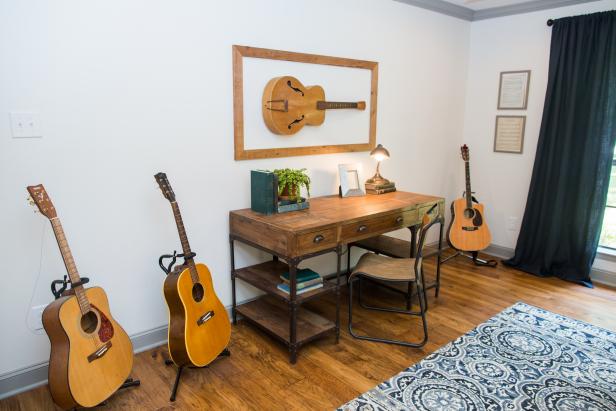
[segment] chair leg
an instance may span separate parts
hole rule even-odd
[[[427,325],[425,315],[424,303],[423,301],[422,294],[418,292],[419,303],[421,311],[419,312],[415,312],[404,310],[380,308],[375,308],[375,310],[399,313],[417,316],[421,316],[422,320],[423,334],[423,338],[419,343],[411,342],[367,336],[368,335],[360,335],[354,332],[352,324],[353,291],[354,280],[350,280],[348,284],[349,295],[348,316],[349,314],[348,327],[349,332],[354,338],[376,342],[398,345],[415,348],[420,348],[424,346],[428,340]]]

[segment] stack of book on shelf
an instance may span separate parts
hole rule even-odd
[[[308,268],[297,270],[296,276],[297,288],[296,294],[300,294],[323,287],[323,279],[319,274]],[[285,272],[280,277],[282,283],[278,284],[277,288],[281,291],[287,294],[290,294],[290,286],[289,273]]]
[[[392,181],[383,184],[365,183],[365,187],[367,195],[368,194],[382,194],[396,191],[395,183]]]

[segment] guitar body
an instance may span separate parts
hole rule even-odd
[[[353,108],[361,110],[365,110],[365,102],[349,103],[329,103],[325,101],[325,93],[323,88],[317,85],[305,87],[298,79],[291,76],[282,76],[271,79],[266,85],[262,98],[262,111],[264,122],[272,133],[280,135],[291,135],[300,131],[304,125],[319,126],[325,121],[325,109],[344,108]]]
[[[51,343],[51,352],[49,366],[49,387],[54,401],[65,409],[77,407],[92,407],[98,405],[114,393],[125,381],[131,372],[133,361],[133,351],[132,344],[127,334],[111,315],[107,297],[103,289],[99,287],[85,288],[85,294],[91,305],[92,310],[86,317],[82,316],[77,298],[73,295],[62,297],[47,306],[42,315],[43,325]],[[106,351],[102,355],[93,357],[94,352],[107,345]]]
[[[189,267],[181,271],[168,274],[164,283],[164,293],[169,311],[169,321],[168,342],[170,356],[177,366],[190,365],[202,367],[213,361],[229,344],[231,332],[231,326],[225,309],[215,293],[209,269],[204,264],[195,264],[199,280],[197,284],[193,284]],[[199,319],[210,312],[214,314],[211,318],[199,325]]]
[[[457,250],[466,251],[479,251],[488,247],[491,242],[491,235],[484,218],[484,206],[481,204],[472,203],[472,211],[467,209],[467,201],[464,197],[453,201],[451,206],[452,214],[452,219],[448,231],[448,239],[451,246]]]

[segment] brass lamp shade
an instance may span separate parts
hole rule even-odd
[[[375,175],[366,181],[366,183],[370,184],[381,185],[388,184],[391,182],[380,175],[380,165],[381,161],[388,159],[390,156],[389,151],[380,144],[378,144],[370,153],[371,156],[377,160],[377,166]]]

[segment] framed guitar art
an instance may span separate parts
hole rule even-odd
[[[234,140],[234,160],[241,160],[362,151],[373,150],[376,142],[377,91],[378,87],[378,62],[233,45]]]

